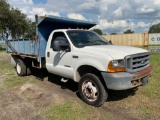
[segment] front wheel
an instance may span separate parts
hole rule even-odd
[[[103,85],[97,76],[93,74],[89,73],[84,75],[83,75],[81,79],[80,80],[78,87],[79,87],[79,91],[81,99],[86,103],[90,105],[95,106],[97,107],[102,105],[106,100],[108,96],[108,95]]]

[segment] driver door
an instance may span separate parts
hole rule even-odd
[[[67,39],[66,35],[62,32],[55,32],[52,37],[50,49],[49,47],[46,51],[46,64],[47,70],[51,73],[59,75],[64,77],[73,79],[73,68],[71,67],[72,65],[71,66],[72,60],[71,62],[72,58],[72,54],[71,50],[68,52],[67,52],[59,46],[58,46],[59,48],[57,49],[60,49],[55,51],[53,48],[55,41],[58,42],[59,42],[57,38],[63,37]]]

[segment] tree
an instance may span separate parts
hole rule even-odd
[[[23,35],[29,31],[30,23],[30,21],[25,14],[21,13],[21,11],[10,6],[11,5],[7,3],[6,0],[0,0],[0,29],[3,36],[5,32],[6,36],[9,31],[10,32],[13,39],[14,38],[19,38],[23,36]],[[8,32],[7,31],[8,29]]]
[[[7,18],[10,18],[10,5],[6,3],[6,0],[0,0],[0,27],[1,31],[0,31],[2,34],[3,37],[3,34],[6,28],[6,26],[8,22]]]
[[[149,28],[149,32],[147,33],[160,33],[160,23],[158,24],[156,24],[152,26]]]
[[[27,30],[23,37],[26,38],[30,38],[34,39],[34,38],[36,34],[36,22],[29,21],[29,24],[27,25],[29,25]]]
[[[93,31],[101,35],[103,34],[101,30],[99,29],[93,29]]]
[[[134,31],[129,29],[125,31],[124,30],[124,34],[129,34],[134,33]]]
[[[28,23],[29,25],[27,17],[25,14],[21,13],[21,11],[17,9],[13,9],[12,7],[11,13],[12,21],[10,21],[9,25],[10,31],[11,29],[11,34],[13,38],[20,38],[27,30],[29,26],[28,27]]]

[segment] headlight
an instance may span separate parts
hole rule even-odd
[[[118,67],[119,64],[117,60],[113,60],[115,61],[112,61],[112,63],[114,67]]]
[[[111,61],[110,61],[108,65],[108,69],[107,72],[121,72],[125,71],[125,65],[124,60],[113,60]]]

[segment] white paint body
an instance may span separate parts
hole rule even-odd
[[[98,69],[100,71],[107,71],[108,65],[111,60],[122,59],[128,55],[146,52],[148,51],[140,48],[126,46],[110,45],[102,45],[88,46],[81,48],[76,48],[72,43],[66,32],[68,30],[64,29],[61,29],[63,30],[55,30],[50,34],[47,45],[46,50],[46,67],[49,72],[55,74],[68,78],[72,79],[77,82],[80,80],[78,79],[77,78],[76,73],[78,68],[83,65],[88,65]],[[53,51],[54,50],[50,47],[51,45],[52,37],[54,33],[55,32],[63,32],[66,36],[70,44],[71,51],[70,52],[58,51],[59,52]],[[48,51],[50,53],[50,57],[47,56]],[[73,58],[73,56],[78,56],[78,58]],[[65,67],[68,66],[70,67]]]

